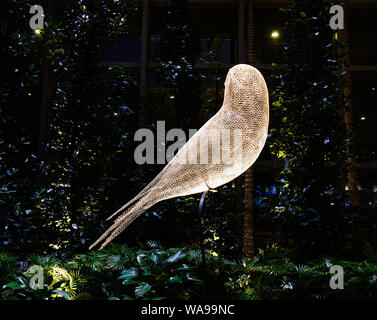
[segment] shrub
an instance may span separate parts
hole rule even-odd
[[[1,276],[2,299],[12,300],[37,299],[51,300],[62,299],[72,300],[89,299],[129,300],[138,299],[191,299],[200,298],[202,290],[201,269],[201,256],[200,251],[195,249],[173,248],[164,250],[151,241],[148,248],[136,250],[119,245],[113,245],[102,251],[94,251],[87,254],[78,254],[71,257],[54,255],[41,256],[35,255],[27,257],[27,266],[38,265],[43,268],[44,280],[43,289],[32,290],[28,284],[34,274],[29,267],[25,272],[10,268]],[[219,278],[221,266],[220,258],[207,254],[207,263],[209,278]],[[5,261],[15,258],[8,257]]]
[[[272,245],[265,250],[260,250],[259,254],[253,259],[245,261],[241,264],[234,264],[233,272],[238,275],[230,278],[226,285],[229,291],[240,299],[253,300],[263,300],[314,299],[318,300],[327,299],[372,299],[376,296],[377,290],[377,266],[375,258],[369,258],[368,261],[357,262],[331,258],[323,258],[304,264],[300,264],[293,262],[288,251]],[[344,290],[332,290],[329,285],[330,277],[331,279],[330,268],[333,265],[338,265],[342,267],[344,271]]]

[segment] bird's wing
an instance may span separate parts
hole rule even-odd
[[[120,214],[120,215],[98,240],[90,246],[90,249],[103,241],[102,248],[110,242],[118,235],[135,219],[141,214],[157,202],[170,198],[192,194],[203,192],[209,189],[203,174],[203,165],[199,163],[193,164],[188,163],[188,156],[194,152],[197,152],[199,139],[203,135],[207,135],[209,129],[215,128],[216,114],[199,130],[194,134],[184,146],[180,149],[176,155],[164,168],[139,194],[113,214],[108,218],[112,218]]]
[[[151,182],[140,192],[132,199],[106,219],[109,220],[123,212],[134,203],[149,192],[153,191],[156,192],[161,192],[169,181],[170,180],[169,184],[173,186],[178,184],[184,182],[185,174],[190,173],[191,187],[187,188],[187,183],[183,183],[179,189],[183,188],[191,194],[190,190],[196,187],[198,183],[204,187],[202,179],[198,179],[198,169],[195,164],[188,163],[188,159],[189,155],[197,151],[198,142],[200,136],[207,135],[207,132],[216,127],[215,123],[217,119],[216,115],[204,124],[187,142],[177,153],[173,158]],[[181,192],[178,196],[171,188],[170,192],[165,191],[162,198],[167,199],[173,197],[180,196]],[[203,192],[200,187],[200,190],[194,193]],[[196,182],[195,186],[193,182]]]

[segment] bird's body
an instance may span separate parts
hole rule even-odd
[[[248,65],[242,64],[232,67],[229,71],[225,83],[224,102],[222,108],[195,133],[176,155],[154,179],[134,198],[112,215],[109,219],[118,214],[122,213],[113,224],[90,248],[105,240],[101,247],[102,248],[123,231],[132,221],[149,208],[158,202],[171,198],[204,192],[218,187],[232,180],[243,173],[255,162],[264,146],[267,136],[269,116],[268,91],[263,77],[257,69]],[[226,162],[224,152],[230,152]],[[203,156],[203,150],[206,151],[207,157]],[[221,156],[216,158],[216,154]]]

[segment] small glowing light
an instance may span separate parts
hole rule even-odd
[[[171,94],[170,99],[174,99],[175,97],[176,96],[172,95]]]
[[[371,91],[375,91],[376,90],[375,87],[370,88],[373,90]]]
[[[280,35],[278,31],[274,31],[271,33],[271,37],[274,38],[278,38]]]
[[[349,189],[349,188],[346,184],[345,189],[347,192]]]
[[[34,32],[39,35],[41,32],[41,30],[39,29],[35,29]]]
[[[28,96],[31,96],[31,93],[28,93]]]
[[[363,116],[359,119],[363,120],[366,120],[366,117]]]

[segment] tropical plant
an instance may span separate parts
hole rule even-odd
[[[144,248],[138,250],[115,244],[101,251],[94,251],[87,254],[65,255],[30,255],[23,263],[30,267],[25,271],[13,266],[5,269],[1,276],[2,299],[10,300],[37,299],[49,300],[62,299],[70,300],[93,299],[109,299],[113,300],[128,299],[188,299],[201,297],[203,284],[200,278],[201,272],[201,254],[199,250],[179,248],[163,249],[156,243],[150,240]],[[209,274],[212,280],[222,277],[223,270],[226,266],[219,257],[207,254],[206,260],[208,264]],[[30,282],[36,273],[33,267],[38,266],[43,269],[43,287],[39,289],[31,289]],[[212,284],[213,294],[217,295],[216,290],[223,285],[221,281],[216,285]],[[1,254],[2,261],[8,262],[16,258]]]
[[[369,260],[360,262],[343,260],[332,258],[322,258],[306,263],[297,263],[292,260],[292,253],[274,245],[263,250],[260,250],[259,254],[253,259],[245,260],[240,264],[233,264],[233,275],[226,284],[229,291],[240,299],[255,300],[270,300],[303,299],[316,300],[333,299],[373,299],[376,293],[377,287],[377,266],[375,260]],[[344,290],[335,290],[331,289],[329,282],[333,274],[330,273],[330,267],[334,265],[342,266],[344,273]]]
[[[331,257],[323,257],[309,261],[298,261],[294,259],[294,253],[276,245],[270,246],[258,252],[252,259],[230,260],[209,254],[206,255],[207,267],[207,280],[203,282],[201,251],[195,248],[174,248],[164,249],[157,243],[152,241],[137,248],[130,248],[120,245],[114,244],[101,251],[94,251],[88,254],[34,255],[22,259],[0,253],[0,261],[2,268],[0,287],[0,298],[6,300],[74,300],[103,299],[118,300],[203,299],[241,299],[262,300],[308,299],[312,300],[333,299],[373,299],[377,293],[377,255],[375,251],[369,250],[365,252],[366,260],[354,261]],[[328,284],[332,276],[329,269],[334,265],[342,266],[344,273],[344,290],[332,290]],[[30,284],[40,267],[43,271],[43,283],[35,279],[34,284],[42,284],[41,289],[32,289]]]

